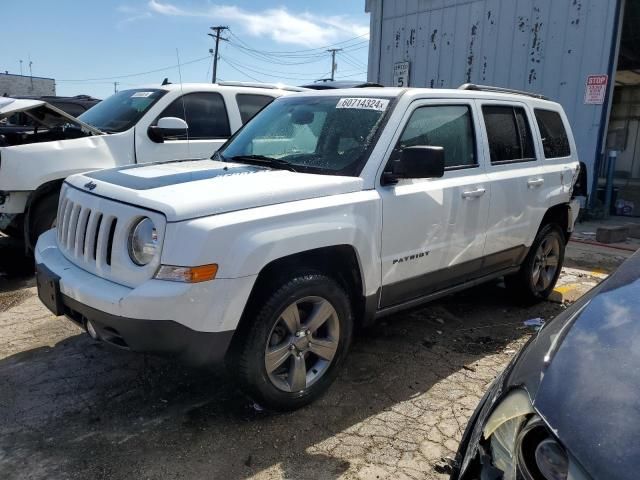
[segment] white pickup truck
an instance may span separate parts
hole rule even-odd
[[[263,107],[281,95],[305,89],[278,85],[229,82],[217,84],[171,84],[150,86],[120,91],[76,118],[43,101],[22,99],[0,98],[0,231],[13,236],[24,237],[31,248],[39,235],[54,224],[60,188],[64,179],[71,174],[92,170],[140,163],[169,161],[190,158],[209,158],[234,132]],[[32,121],[33,130],[11,128],[10,119],[19,112]]]
[[[64,315],[85,328],[93,338],[133,351],[169,354],[199,365],[226,359],[239,383],[261,404],[274,409],[294,409],[311,401],[329,387],[347,353],[355,325],[370,325],[374,319],[504,275],[509,287],[526,299],[543,299],[551,293],[561,269],[565,248],[580,207],[575,197],[580,170],[574,140],[561,105],[525,94],[497,92],[474,86],[456,90],[373,88],[298,93],[277,99],[236,134],[211,160],[176,162],[98,171],[68,178],[63,188],[58,211],[58,227],[41,235],[35,251],[39,297],[57,315]]]

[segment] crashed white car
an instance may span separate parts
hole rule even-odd
[[[93,170],[139,163],[208,158],[241,126],[275,98],[290,92],[304,89],[279,85],[228,82],[217,84],[173,84],[124,90],[110,97],[76,118],[43,101],[7,98],[0,98],[0,231],[11,236],[23,237],[29,249],[40,234],[54,225],[60,189],[63,181],[69,175]],[[18,113],[32,121],[31,128],[18,127],[11,124],[12,117]]]

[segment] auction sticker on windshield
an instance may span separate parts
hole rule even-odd
[[[382,111],[386,109],[389,103],[390,99],[374,98],[361,98],[356,97],[354,98],[342,98],[337,102],[336,108],[341,109],[358,109]]]
[[[136,92],[131,95],[131,98],[145,98],[150,96],[155,92],[147,91],[140,91]]]

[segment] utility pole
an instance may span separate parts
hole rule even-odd
[[[334,76],[337,69],[337,65],[335,60],[336,54],[336,52],[343,50],[341,49],[337,49],[333,48],[335,49],[328,49],[327,52],[330,52],[332,56],[332,62],[331,77],[331,81],[334,81]]]
[[[208,35],[215,39],[215,44],[213,64],[212,79],[212,83],[216,83],[217,77],[217,65],[218,57],[219,41],[221,40],[226,41],[227,39],[221,37],[221,32],[225,30],[229,30],[227,26],[216,26],[214,27],[210,27],[211,30],[215,31],[215,35],[210,33]]]
[[[119,83],[120,82],[115,81],[113,82],[114,86],[114,94],[118,92],[117,87]]]

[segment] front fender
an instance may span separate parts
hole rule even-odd
[[[370,190],[251,209],[168,224],[162,256],[162,264],[191,266],[212,263],[219,264],[218,277],[230,279],[256,275],[272,261],[309,250],[340,245],[349,245],[354,248],[361,268],[364,295],[374,294],[378,290],[380,279],[380,263],[379,259],[381,224],[381,210],[380,199],[376,191]]]
[[[36,143],[6,147],[1,147],[2,165],[0,172],[0,190],[9,191],[33,191],[47,182],[63,179],[70,175],[91,170],[106,168],[135,162],[133,147],[133,130],[119,134],[94,136],[65,140]]]

